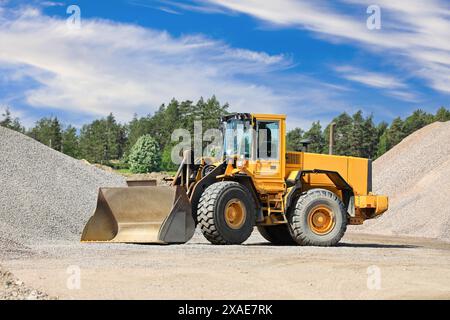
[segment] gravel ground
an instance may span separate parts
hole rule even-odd
[[[57,298],[51,297],[44,293],[38,290],[33,289],[29,287],[22,281],[18,279],[11,273],[0,266],[0,300],[52,300]]]
[[[44,252],[31,258],[5,259],[4,265],[26,283],[60,299],[362,299],[450,299],[450,244],[433,240],[364,235],[347,234],[339,246],[326,248],[291,246],[274,246],[266,243],[256,231],[244,245],[234,246],[218,246],[209,244],[198,232],[188,244],[180,245],[86,244],[67,242],[41,244],[39,249]],[[74,276],[78,279],[79,286],[70,285]]]
[[[126,185],[123,177],[100,170],[67,156],[29,138],[22,134],[0,127],[0,175],[1,179],[0,202],[0,250],[7,250],[27,247],[43,241],[56,240],[78,240],[82,229],[95,207],[98,186],[117,186]]]
[[[427,126],[407,137],[399,144],[374,162],[373,173],[373,181],[374,191],[379,194],[385,194],[389,196],[389,210],[378,219],[365,222],[363,226],[355,229],[359,232],[364,232],[376,234],[399,235],[434,238],[450,242],[450,207],[448,203],[450,196],[450,122],[437,122]]]

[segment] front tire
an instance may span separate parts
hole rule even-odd
[[[231,181],[223,181],[212,184],[203,192],[198,205],[198,222],[202,232],[206,239],[213,244],[223,245],[230,244],[241,244],[251,236],[255,222],[256,212],[252,197],[248,190],[239,183]]]
[[[324,189],[311,189],[298,198],[295,209],[289,214],[288,219],[290,226],[291,235],[296,242],[301,245],[322,246],[334,246],[340,241],[346,231],[347,223],[347,213],[341,200],[331,191]]]

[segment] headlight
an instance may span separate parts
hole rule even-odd
[[[236,167],[240,168],[244,167],[246,163],[246,159],[242,156],[240,158],[236,160]]]

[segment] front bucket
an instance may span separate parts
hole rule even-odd
[[[183,187],[177,186],[172,187],[162,186],[136,186],[138,187],[110,188],[100,188],[96,210],[85,227],[81,238],[82,242],[113,242],[136,243],[185,243],[194,235],[195,223],[192,216],[190,202]]]

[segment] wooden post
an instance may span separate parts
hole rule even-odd
[[[329,154],[331,155],[333,154],[334,138],[334,132],[336,124],[337,123],[333,122],[330,124],[329,147]]]

